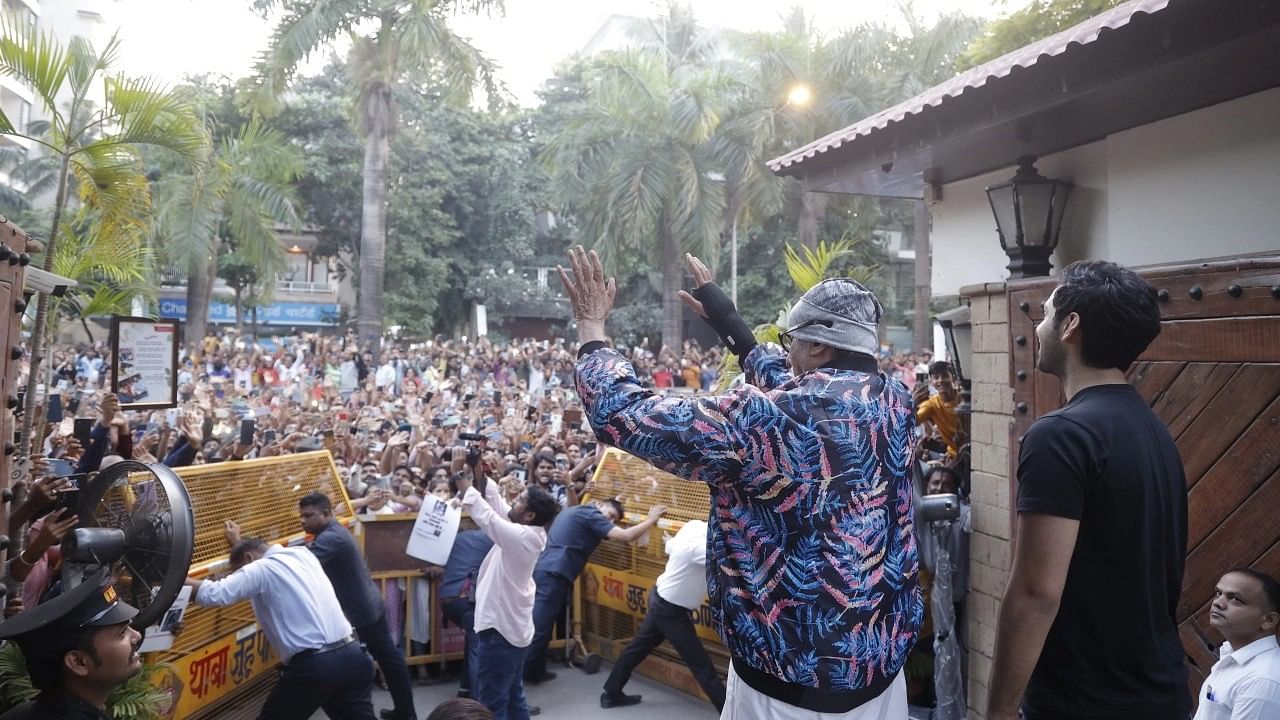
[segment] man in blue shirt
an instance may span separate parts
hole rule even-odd
[[[300,519],[303,529],[316,538],[308,546],[319,560],[334,589],[343,610],[354,627],[357,635],[382,670],[392,696],[394,710],[381,710],[380,716],[385,720],[416,720],[411,681],[404,655],[396,646],[387,624],[385,603],[371,577],[366,563],[349,532],[333,518],[331,501],[324,493],[312,492],[299,500]]]
[[[548,534],[547,544],[535,567],[533,577],[538,588],[533,613],[535,633],[524,668],[525,684],[537,684],[554,678],[555,674],[546,670],[546,651],[556,621],[562,614],[573,583],[600,542],[605,538],[622,542],[633,542],[645,536],[648,531],[667,510],[666,506],[653,506],[645,520],[632,527],[625,529],[615,526],[624,514],[623,504],[614,498],[569,508],[559,513]]]
[[[458,534],[442,574],[439,590],[441,609],[446,619],[465,632],[462,674],[458,697],[472,698],[470,679],[471,657],[475,637],[474,620],[476,601],[476,580],[480,567],[494,542],[480,529],[464,531]]]

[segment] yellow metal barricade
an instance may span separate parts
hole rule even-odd
[[[607,451],[595,473],[595,498],[619,497],[624,504],[628,521],[633,524],[644,519],[652,506],[665,505],[669,510],[643,541],[633,544],[605,540],[594,552],[575,589],[575,623],[573,635],[589,650],[614,660],[637,631],[646,611],[650,591],[665,567],[664,535],[674,535],[688,520],[707,520],[710,510],[709,492],[705,484],[685,480],[659,470],[635,457],[612,448]],[[692,694],[700,694],[696,684],[671,646],[666,642],[653,653],[661,661],[641,666],[640,672]],[[722,673],[727,669],[727,653],[711,621],[710,610],[704,598],[702,607],[692,613],[695,629]]]
[[[297,544],[305,539],[298,520],[298,500],[307,493],[318,491],[330,496],[336,517],[348,525],[352,517],[350,502],[327,450],[269,458],[177,468],[192,500],[195,523],[195,544],[191,574],[198,578],[226,571],[228,550],[224,534],[225,520],[237,522],[243,537],[261,537],[271,543]],[[206,608],[190,605],[185,615],[183,630],[169,651],[147,655],[150,663],[164,663],[166,667],[154,680],[169,691],[172,702],[164,717],[174,720],[211,717],[228,718],[256,716],[257,708],[246,695],[265,695],[274,683],[274,669],[279,663],[258,626],[248,602],[224,608]]]

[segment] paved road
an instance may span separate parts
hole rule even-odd
[[[601,689],[611,667],[607,662],[596,675],[587,675],[582,670],[552,663],[552,669],[559,675],[554,681],[525,689],[531,705],[542,707],[541,718],[548,720],[583,720],[588,718],[606,720],[653,720],[658,717],[667,720],[711,720],[719,716],[710,703],[664,686],[638,675],[633,676],[626,689],[629,694],[641,694],[644,699],[639,705],[605,710],[598,705]],[[445,684],[415,687],[415,704],[420,718],[425,718],[436,705],[456,695],[456,681]],[[391,708],[390,694],[375,687],[373,695],[375,714],[382,708]],[[322,712],[318,712],[313,720],[328,717]]]

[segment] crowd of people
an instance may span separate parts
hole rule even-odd
[[[30,459],[29,501],[11,515],[10,534],[26,532],[25,550],[9,566],[26,580],[7,612],[57,600],[58,545],[77,519],[65,510],[47,510],[66,481],[56,467],[92,473],[124,458],[182,466],[328,449],[359,515],[417,511],[430,496],[466,509],[478,528],[460,533],[438,580],[439,606],[467,634],[459,701],[444,710],[515,720],[539,714],[525,699],[524,686],[555,680],[546,666],[547,646],[573,584],[603,539],[634,543],[647,535],[666,507],[627,528],[620,498],[595,498],[591,477],[605,446],[618,447],[674,475],[706,484],[712,497],[708,523],[690,522],[666,542],[667,566],[652,588],[643,625],[614,666],[600,699],[602,708],[632,705],[642,700],[623,691],[632,670],[663,639],[671,641],[722,718],[905,717],[907,656],[923,635],[925,571],[948,550],[955,614],[963,615],[968,526],[967,439],[958,413],[962,392],[948,364],[925,354],[886,356],[877,341],[883,311],[873,293],[858,283],[840,278],[818,283],[792,309],[779,344],[757,342],[698,258],[687,257],[694,290],[679,295],[707,321],[744,369],[744,381],[720,388],[724,355],[687,345],[678,353],[610,348],[604,330],[615,292],[595,256],[578,249],[562,275],[578,326],[578,340],[493,342],[439,339],[358,348],[353,336],[292,335],[266,345],[247,343],[231,334],[207,337],[182,351],[178,408],[128,412],[129,396],[106,391],[109,360],[101,347],[56,348],[50,370],[49,420]],[[1019,538],[1039,538],[1014,558],[1009,594],[1002,607],[991,698],[992,717],[1012,717],[1020,701],[1032,717],[1057,717],[1052,707],[1097,701],[1103,707],[1127,698],[1127,712],[1184,720],[1188,708],[1176,636],[1163,613],[1176,601],[1180,571],[1134,596],[1125,618],[1147,616],[1160,631],[1131,663],[1150,676],[1150,692],[1138,699],[1118,688],[1095,698],[1062,699],[1058,672],[1087,655],[1069,619],[1098,609],[1068,572],[1081,519],[1106,513],[1078,490],[1091,468],[1070,465],[1082,442],[1091,458],[1124,453],[1077,433],[1076,426],[1122,433],[1146,427],[1143,478],[1135,505],[1161,521],[1149,537],[1125,540],[1158,560],[1181,568],[1187,503],[1172,442],[1148,408],[1124,393],[1123,368],[1146,346],[1141,339],[1098,357],[1100,341],[1081,342],[1081,316],[1106,312],[1078,298],[1128,285],[1138,306],[1146,299],[1140,279],[1115,265],[1069,269],[1055,300],[1067,308],[1037,330],[1040,369],[1063,378],[1075,400],[1033,427],[1020,451]],[[400,599],[380,596],[348,531],[334,522],[330,499],[319,493],[303,497],[299,525],[314,539],[305,549],[270,546],[260,538],[241,538],[233,522],[226,529],[233,572],[225,578],[190,580],[196,604],[218,606],[248,599],[285,667],[263,717],[306,717],[315,707],[335,717],[374,718],[367,681],[376,660],[395,704],[381,718],[417,718],[397,615]],[[1275,688],[1255,682],[1274,663],[1275,580],[1249,569],[1228,573],[1220,583],[1212,621],[1229,638],[1202,711],[1220,695],[1242,707],[1276,708]],[[689,622],[688,612],[709,596],[712,617],[731,659],[727,682],[716,671]],[[941,533],[924,533],[916,519],[922,495],[956,494],[962,507],[954,522]],[[99,619],[83,622],[78,631],[133,616],[115,600],[81,597]],[[1035,593],[1054,583],[1063,610],[1046,615]],[[1131,421],[1123,432],[1093,405]],[[1116,541],[1092,529],[1099,552]],[[1040,658],[1041,643],[1063,650]]]

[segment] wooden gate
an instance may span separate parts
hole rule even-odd
[[[1188,553],[1177,619],[1191,674],[1191,690],[1196,694],[1216,659],[1211,649],[1223,640],[1209,625],[1208,613],[1217,578],[1232,567],[1251,566],[1280,578],[1280,317],[1280,255],[1141,270],[1160,293],[1163,331],[1128,373],[1129,379],[1171,429],[1184,464],[1189,493]],[[1015,402],[1011,449],[1034,419],[1065,404],[1058,379],[1034,371],[1034,328],[1043,315],[1041,304],[1057,283],[1048,278],[1008,283],[1012,382]],[[1011,497],[1016,497],[1016,452],[1010,463]]]

